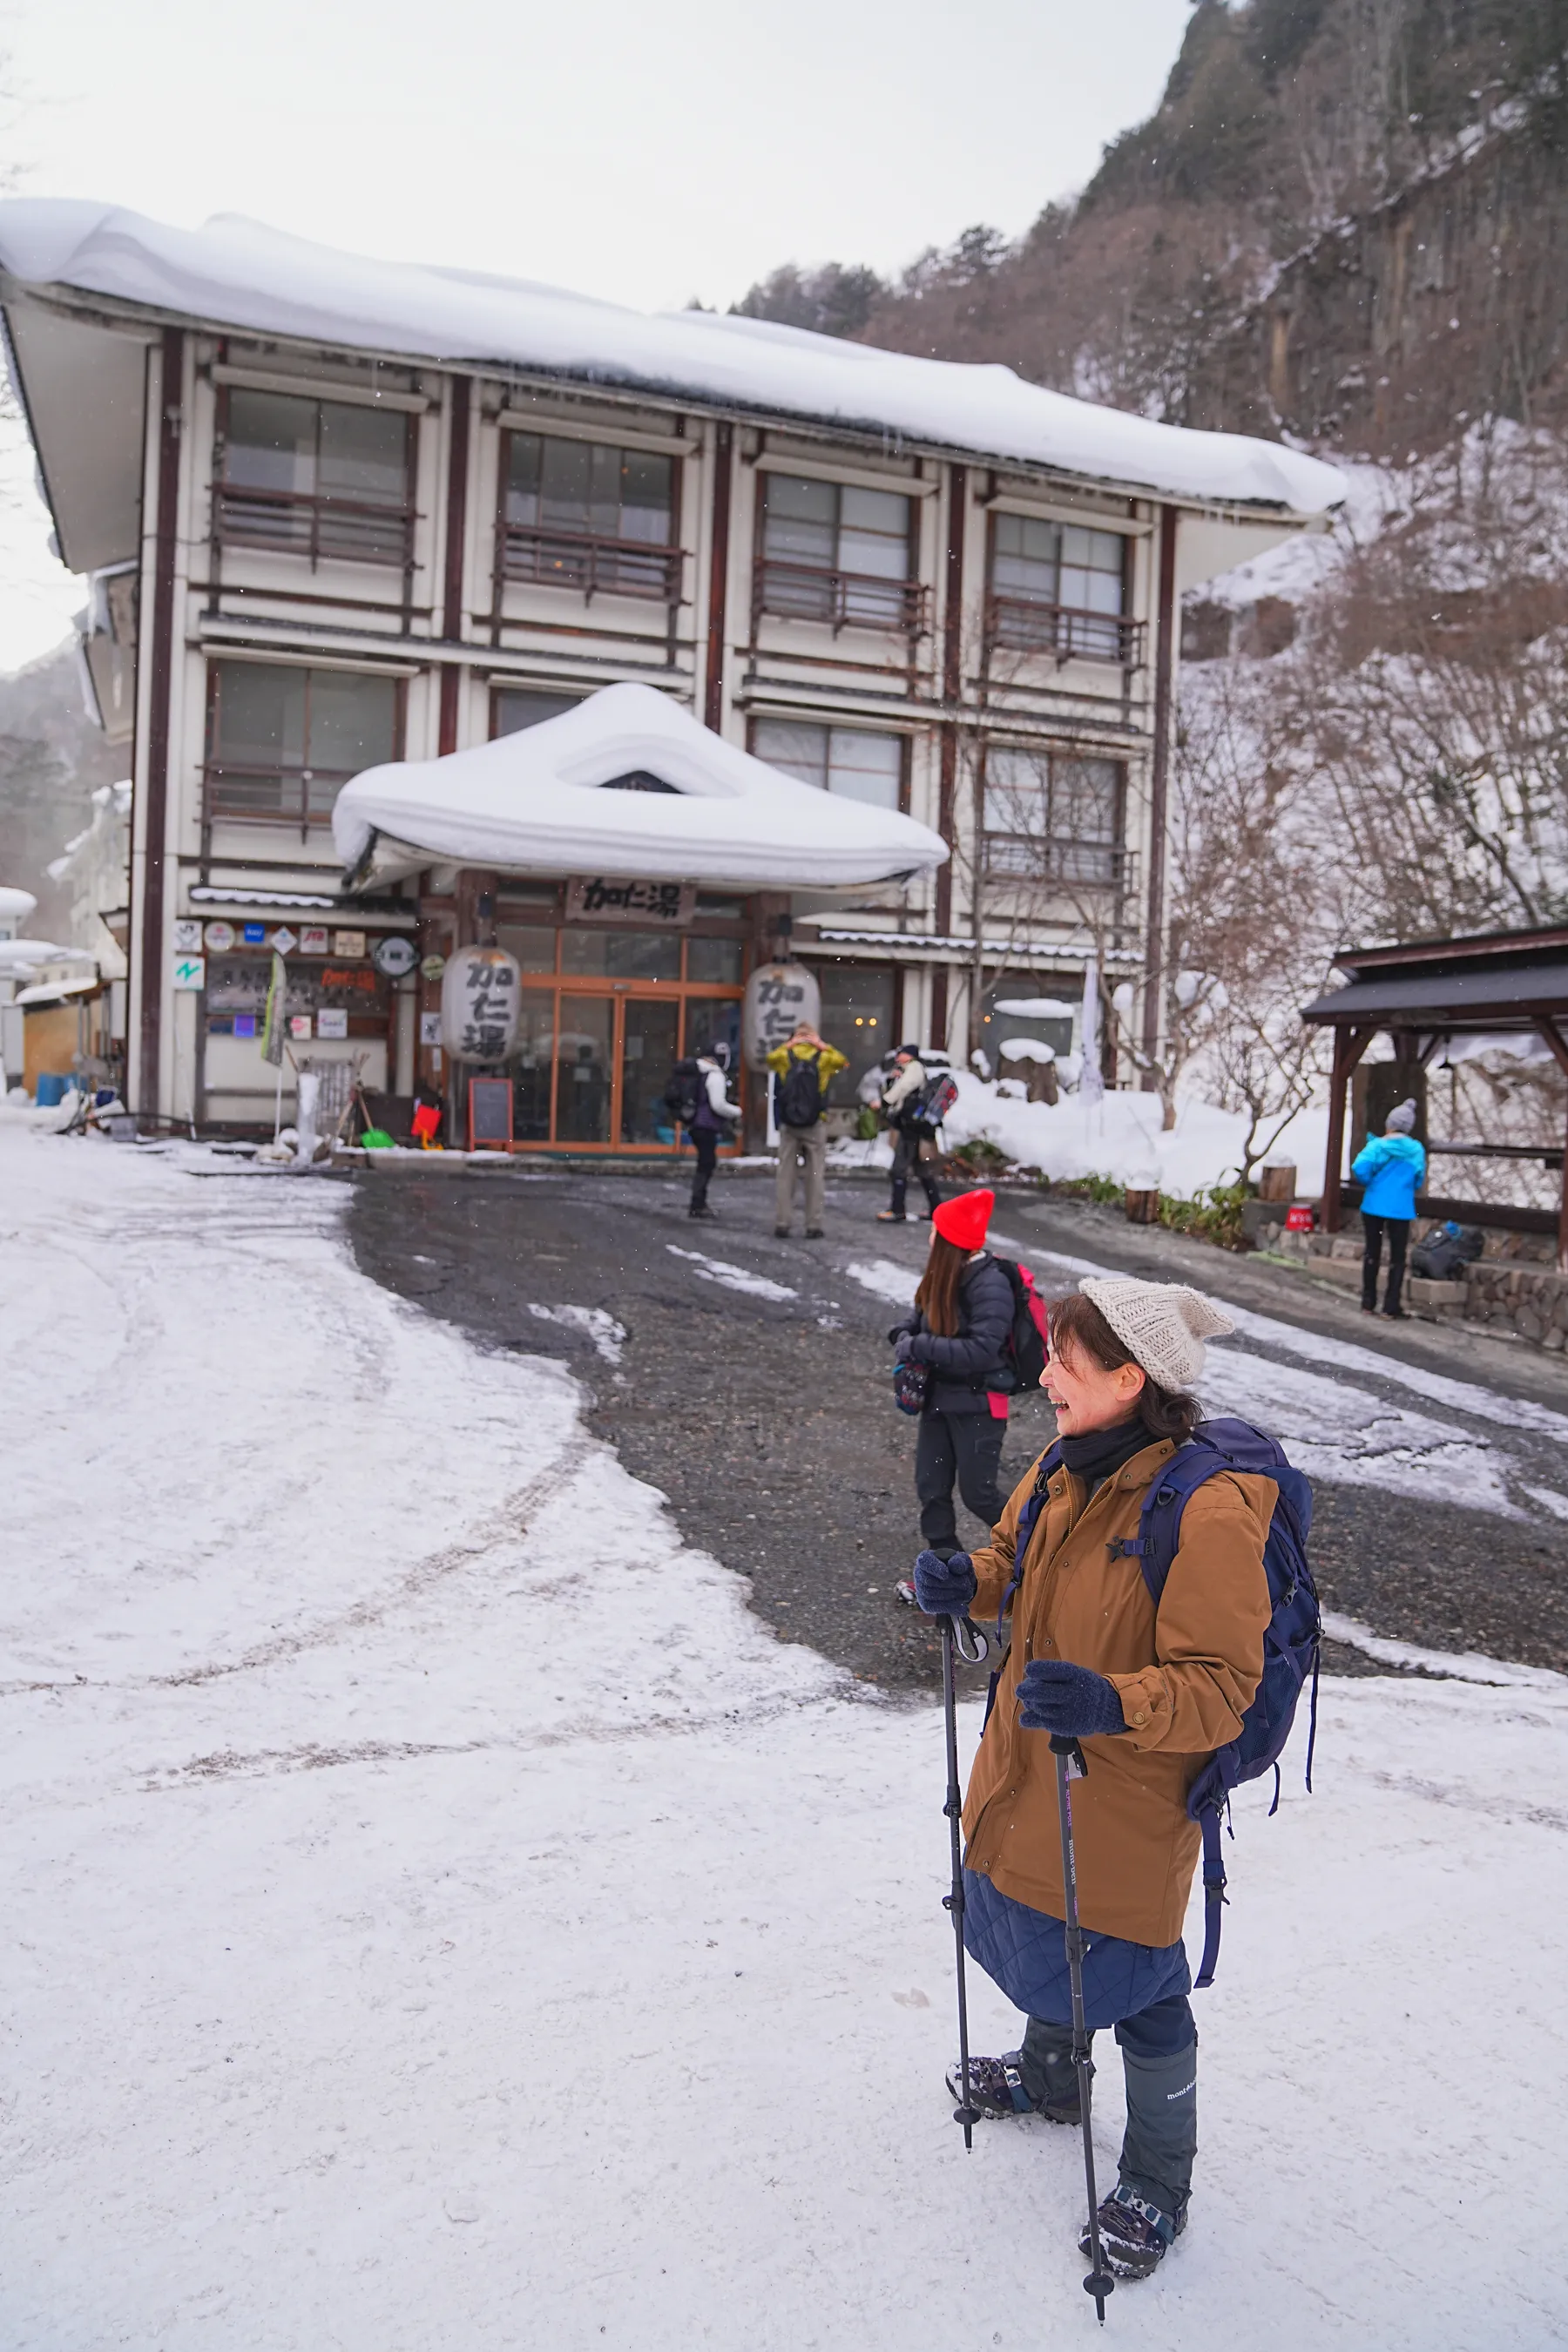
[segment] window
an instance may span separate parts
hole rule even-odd
[[[903,751],[900,736],[792,721],[758,720],[753,729],[752,749],[756,757],[812,786],[891,810],[900,806]]]
[[[847,625],[904,630],[918,628],[922,615],[922,591],[912,579],[911,500],[905,495],[780,474],[764,476],[760,554],[755,581],[756,610],[793,618],[828,622],[837,630]]]
[[[668,456],[526,433],[508,435],[503,474],[500,565],[504,581],[565,587],[580,593],[605,593],[675,602],[679,596],[681,557],[672,544],[675,464]]]
[[[581,696],[509,688],[497,688],[493,690],[492,735],[498,737],[522,730],[559,716],[578,706]]]
[[[308,553],[313,564],[327,558],[405,567],[411,560],[412,512],[410,492],[413,418],[405,414],[297,395],[229,389],[220,430],[221,457],[213,535],[223,544]]]
[[[893,1032],[898,982],[893,967],[837,961],[812,963],[821,992],[821,1029],[825,1037],[847,1057],[848,1068],[837,1076],[828,1091],[829,1105],[836,1108],[852,1108],[858,1100],[857,1089],[866,1075],[899,1040]]]
[[[1120,534],[1016,515],[996,515],[992,545],[990,636],[993,645],[1015,650],[1130,662],[1136,631],[1124,618],[1124,538]]]
[[[1125,854],[1121,845],[1122,769],[1118,761],[994,746],[987,753],[984,795],[987,875],[1095,888],[1124,883]]]
[[[328,823],[341,785],[360,771],[398,757],[399,690],[395,680],[320,669],[223,660],[213,665],[206,775],[207,817],[298,825],[303,830]]]

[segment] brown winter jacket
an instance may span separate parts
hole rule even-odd
[[[1051,1477],[1012,1604],[1012,1644],[970,1780],[963,1817],[968,1865],[1016,1900],[1060,1919],[1065,1914],[1054,1762],[1047,1732],[1020,1728],[1015,1693],[1032,1657],[1061,1657],[1105,1675],[1119,1690],[1128,1731],[1082,1742],[1089,1777],[1073,1784],[1073,1815],[1080,1919],[1086,1928],[1155,1947],[1178,1939],[1202,1840],[1184,1810],[1187,1792],[1206,1758],[1236,1735],[1258,1683],[1270,1605],[1262,1558],[1278,1488],[1266,1477],[1223,1472],[1194,1491],[1183,1512],[1182,1538],[1157,1616],[1136,1557],[1110,1557],[1110,1544],[1136,1537],[1146,1487],[1175,1449],[1163,1440],[1141,1450],[1088,1499],[1086,1483],[1059,1467]],[[1016,1523],[1034,1486],[1033,1467],[1011,1496],[988,1548],[973,1556],[978,1581],[974,1617],[996,1616],[1013,1571]]]

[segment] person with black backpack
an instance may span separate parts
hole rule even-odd
[[[824,1116],[828,1087],[835,1075],[848,1066],[847,1057],[824,1041],[809,1023],[800,1023],[786,1044],[768,1055],[767,1066],[773,1076],[775,1119],[779,1133],[775,1206],[775,1237],[787,1238],[791,1231],[797,1166],[804,1179],[805,1239],[824,1238],[826,1136]]]
[[[685,1129],[697,1155],[688,1216],[707,1220],[714,1215],[707,1198],[720,1142],[731,1138],[742,1115],[740,1106],[730,1101],[727,1092],[727,1049],[721,1045],[677,1063],[665,1094],[665,1107]]]
[[[889,1206],[879,1213],[879,1222],[907,1222],[907,1188],[911,1172],[916,1175],[926,1196],[928,1219],[941,1204],[942,1193],[935,1180],[921,1163],[922,1147],[935,1139],[936,1129],[927,1115],[926,1099],[931,1083],[915,1045],[899,1046],[880,1100],[881,1112],[894,1136]]]
[[[1020,1385],[1011,1360],[1016,1292],[1005,1269],[984,1246],[995,1195],[984,1188],[941,1203],[933,1213],[929,1255],[910,1313],[888,1334],[896,1353],[896,1379],[914,1369],[920,1397],[915,1472],[921,1533],[930,1556],[963,1555],[959,1549],[953,1489],[989,1532],[1001,1515],[1004,1499],[997,1482],[1008,1423],[1008,1397]],[[900,1597],[913,1601],[913,1590],[899,1587]]]
[[[1317,1644],[1317,1607],[1303,1549],[1310,1494],[1271,1441],[1238,1423],[1202,1423],[1194,1393],[1206,1339],[1234,1328],[1211,1302],[1185,1286],[1095,1276],[1052,1307],[1045,1390],[1057,1412],[1058,1436],[1011,1496],[987,1547],[972,1557],[933,1545],[914,1565],[916,1598],[928,1615],[1011,1614],[1011,1644],[994,1687],[963,1811],[963,1947],[1026,2015],[1021,2047],[949,2075],[972,2117],[1032,2115],[1082,2128],[1089,2069],[1074,2059],[1072,1979],[1089,2032],[1113,2026],[1126,2073],[1127,2118],[1117,2186],[1098,2208],[1099,2253],[1117,2280],[1149,2276],[1186,2227],[1196,2141],[1196,2038],[1182,1926],[1201,1849],[1211,1916],[1200,1985],[1211,1977],[1225,1874],[1219,1859],[1218,1798],[1278,1755]],[[1070,1794],[1071,1846],[1054,1745],[1084,1765]],[[1073,1853],[1079,1940],[1067,1935],[1066,1859]],[[1259,1733],[1254,1703],[1267,1675],[1274,1720]],[[1269,1564],[1283,1541],[1290,1561],[1277,1595]]]

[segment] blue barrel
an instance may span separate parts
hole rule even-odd
[[[37,1082],[36,1103],[39,1108],[58,1107],[67,1092],[74,1087],[75,1081],[71,1074],[40,1073]]]

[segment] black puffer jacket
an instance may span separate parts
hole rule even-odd
[[[1014,1314],[1014,1292],[1006,1275],[994,1258],[983,1254],[972,1261],[959,1280],[959,1333],[950,1338],[931,1333],[918,1307],[889,1336],[906,1360],[931,1365],[933,1374],[927,1410],[952,1413],[990,1412],[990,1395],[1008,1392],[1017,1385],[1012,1370],[1009,1343]]]

